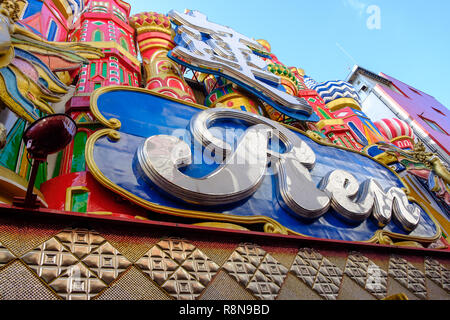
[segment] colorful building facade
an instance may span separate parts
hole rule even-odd
[[[322,83],[318,83],[307,76],[307,86],[312,89],[316,90],[323,100],[325,104],[315,111],[320,115],[321,121],[317,124],[322,133],[328,137],[334,143],[352,149],[361,150],[365,147],[376,143],[380,141],[386,142],[385,138],[379,131],[366,114],[361,110],[360,99],[358,94],[352,85],[343,81],[329,81]]]
[[[75,93],[67,103],[65,111],[75,120],[79,127],[79,131],[71,145],[58,155],[52,177],[58,177],[62,180],[67,180],[69,184],[74,175],[87,176],[87,171],[84,156],[84,148],[87,140],[100,126],[96,123],[95,118],[89,109],[90,97],[95,90],[101,87],[123,85],[121,86],[139,87],[141,79],[140,64],[137,58],[137,50],[134,38],[135,32],[128,22],[131,8],[128,4],[120,1],[87,1],[85,9],[73,26],[68,38],[69,42],[83,43],[101,50],[103,55],[100,59],[90,60],[89,64],[84,66],[79,70],[72,72],[71,76],[75,83]],[[80,202],[74,201],[71,207],[78,207],[88,210],[87,197],[87,192],[80,192],[81,196],[74,195],[75,199],[80,198],[84,200]],[[80,186],[67,185],[67,188]]]
[[[0,84],[8,94],[1,94],[0,120],[7,134],[0,155],[0,298],[112,300],[125,299],[150,300],[177,300],[424,299],[450,299],[448,276],[450,271],[448,201],[449,172],[446,166],[414,140],[418,135],[407,121],[373,119],[364,108],[365,99],[349,81],[314,82],[302,69],[284,65],[265,40],[255,40],[209,20],[198,11],[159,13],[149,11],[131,16],[131,5],[121,0],[85,1],[29,1],[0,15],[0,22],[14,27],[9,35],[13,54],[0,56]],[[64,100],[66,113],[78,124],[74,140],[48,163],[35,189],[40,208],[23,207],[17,199],[26,193],[30,160],[22,136],[28,124],[55,113],[53,107]],[[56,28],[51,27],[56,16],[60,18]]]
[[[348,81],[356,87],[360,96],[362,96],[362,103],[363,109],[375,122],[384,118],[397,118],[406,122],[413,130],[417,138],[424,143],[428,150],[438,155],[447,165],[450,163],[448,146],[450,145],[449,136],[449,110],[433,97],[398,80],[383,73],[377,74],[356,65],[348,76]]]
[[[437,162],[441,166],[448,167],[448,151],[445,147],[448,143],[448,135],[446,129],[448,125],[446,118],[449,111],[433,97],[391,77],[381,73],[377,75],[359,66],[355,66],[347,78],[357,89],[362,101],[362,108],[372,119],[376,120],[375,125],[389,142],[400,149],[392,152],[393,158],[385,157],[385,153],[380,153],[377,146],[370,146],[365,149],[368,153],[383,160],[386,164],[400,163],[396,170],[400,172],[407,182],[410,189],[425,203],[430,206],[443,225],[448,225],[450,219],[449,186],[446,174],[436,174],[441,170],[436,168],[433,162]]]
[[[27,124],[47,114],[55,112],[53,106],[59,101],[66,99],[71,90],[69,73],[79,69],[90,58],[99,57],[99,52],[80,44],[67,42],[68,31],[79,17],[84,4],[79,3],[52,1],[28,1],[16,2],[4,1],[3,5],[9,13],[9,17],[3,20],[10,30],[9,40],[13,43],[7,54],[3,54],[2,59],[10,64],[2,64],[2,82],[3,101],[7,107],[0,116],[8,133],[6,139],[6,144],[0,155],[2,166],[22,179],[28,179],[31,167],[27,151],[21,140],[22,135],[26,128]],[[47,164],[43,164],[39,171],[37,182],[38,186],[51,176]],[[43,40],[43,35],[50,35],[48,38],[59,42],[52,42]]]
[[[78,81],[76,85],[77,92],[71,106],[76,108],[80,106],[88,107],[90,99],[81,97],[88,97],[90,93],[101,87],[115,85],[125,85],[135,87],[140,86],[140,63],[137,59],[137,50],[134,38],[135,31],[128,23],[131,7],[121,1],[88,1],[86,5],[86,9],[74,26],[73,30],[69,36],[69,41],[85,43],[98,48],[102,48],[104,54],[103,58],[96,61],[92,61],[89,66],[84,66],[82,71],[73,76],[78,76]]]

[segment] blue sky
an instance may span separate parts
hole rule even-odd
[[[154,11],[166,14],[172,9],[183,12],[185,8],[200,11],[208,16],[210,21],[229,26],[239,32],[255,39],[265,38],[272,46],[272,51],[284,64],[301,68],[309,75],[318,81],[345,79],[355,63],[376,73],[383,72],[433,96],[450,110],[450,20],[448,16],[450,9],[450,0],[323,0],[317,1],[307,0],[283,0],[275,1],[237,0],[218,1],[204,0],[167,0],[163,1],[151,0],[127,0],[132,6],[132,13],[147,11]],[[379,22],[379,29],[369,28],[367,22]],[[375,11],[366,11],[372,8],[379,9],[380,16],[375,16]]]

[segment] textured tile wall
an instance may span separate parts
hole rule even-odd
[[[40,220],[25,221],[18,219],[0,217],[0,299],[41,300],[63,299],[134,300],[268,300],[327,299],[331,300],[350,299],[381,299],[403,292],[410,299],[450,299],[450,259],[416,256],[399,256],[388,253],[373,253],[365,249],[360,252],[305,246],[300,242],[277,246],[255,241],[241,241],[232,237],[208,239],[205,235],[180,234],[178,230],[170,231],[154,230],[150,227],[113,226],[96,223],[68,226],[63,223],[46,223]]]

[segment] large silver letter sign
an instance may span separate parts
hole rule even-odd
[[[195,140],[216,154],[223,155],[223,163],[212,173],[202,178],[192,178],[179,171],[180,167],[190,165],[193,152],[185,142],[173,136],[159,135],[148,138],[138,151],[138,162],[145,175],[157,186],[168,193],[187,202],[203,205],[223,205],[243,200],[252,195],[260,186],[267,172],[268,164],[271,163],[277,178],[279,204],[290,212],[302,218],[311,219],[319,218],[329,210],[330,206],[348,221],[361,222],[372,214],[381,228],[391,221],[392,212],[401,226],[408,231],[414,230],[420,221],[420,209],[415,205],[409,203],[406,195],[400,188],[394,188],[384,191],[374,179],[368,180],[360,186],[354,176],[344,170],[336,170],[325,175],[317,188],[310,173],[316,163],[316,157],[312,149],[296,134],[278,123],[258,115],[231,109],[208,109],[197,114],[191,119],[190,130]],[[251,125],[243,135],[236,149],[232,150],[229,144],[213,135],[209,128],[218,119],[239,119]],[[274,138],[279,139],[285,147],[285,153],[278,153],[269,148],[269,141]]]
[[[292,96],[279,89],[281,81],[279,77],[265,70],[266,64],[260,57],[253,53],[252,49],[265,50],[259,43],[229,28],[208,21],[206,16],[196,11],[191,11],[186,15],[173,10],[169,14],[174,23],[178,24],[176,41],[178,45],[170,54],[170,58],[180,58],[179,63],[187,61],[190,65],[211,73],[215,71],[246,88],[277,109],[293,117],[303,120],[314,115],[313,110],[305,99]],[[267,83],[274,83],[275,87]]]
[[[361,187],[354,176],[343,170],[335,170],[323,178],[321,182],[321,188],[331,195],[333,208],[344,217],[349,220],[356,221],[362,221],[368,218],[372,214],[377,221],[379,226],[383,227],[389,223],[394,211],[394,215],[406,231],[412,231],[417,226],[420,215],[420,210],[417,206],[409,204],[406,194],[399,188],[391,188],[386,192],[384,192],[377,181],[370,179],[365,181]]]

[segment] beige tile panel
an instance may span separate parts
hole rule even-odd
[[[109,284],[119,277],[132,263],[129,261],[122,255],[110,244],[106,242],[96,249],[82,260],[86,265],[92,271],[102,280],[107,284]]]
[[[59,300],[58,296],[42,281],[28,268],[19,260],[18,260],[12,262],[0,270],[0,300]]]
[[[52,238],[23,256],[21,258],[31,269],[35,271],[38,276],[47,283],[51,282],[78,262],[77,258],[64,246],[54,238]]]
[[[220,270],[215,277],[206,288],[199,298],[199,300],[255,300],[256,298],[248,291],[243,287],[233,278],[224,270]]]
[[[322,297],[329,300],[336,300],[339,295],[343,274],[342,270],[318,252],[310,248],[301,248],[299,251],[290,271],[294,274]]]
[[[141,272],[138,268],[133,266],[126,270],[116,281],[94,298],[96,300],[172,300],[173,298]]]
[[[90,300],[100,293],[100,292],[108,286],[96,276],[94,273],[87,268],[81,263],[81,262],[71,267],[59,277],[50,283],[50,287],[54,289],[57,294],[64,299],[69,300]]]
[[[393,255],[390,260],[389,270],[388,272],[390,277],[391,277],[397,281],[420,299],[427,299],[427,291],[425,277],[424,273],[414,266],[414,265],[403,258]]]

